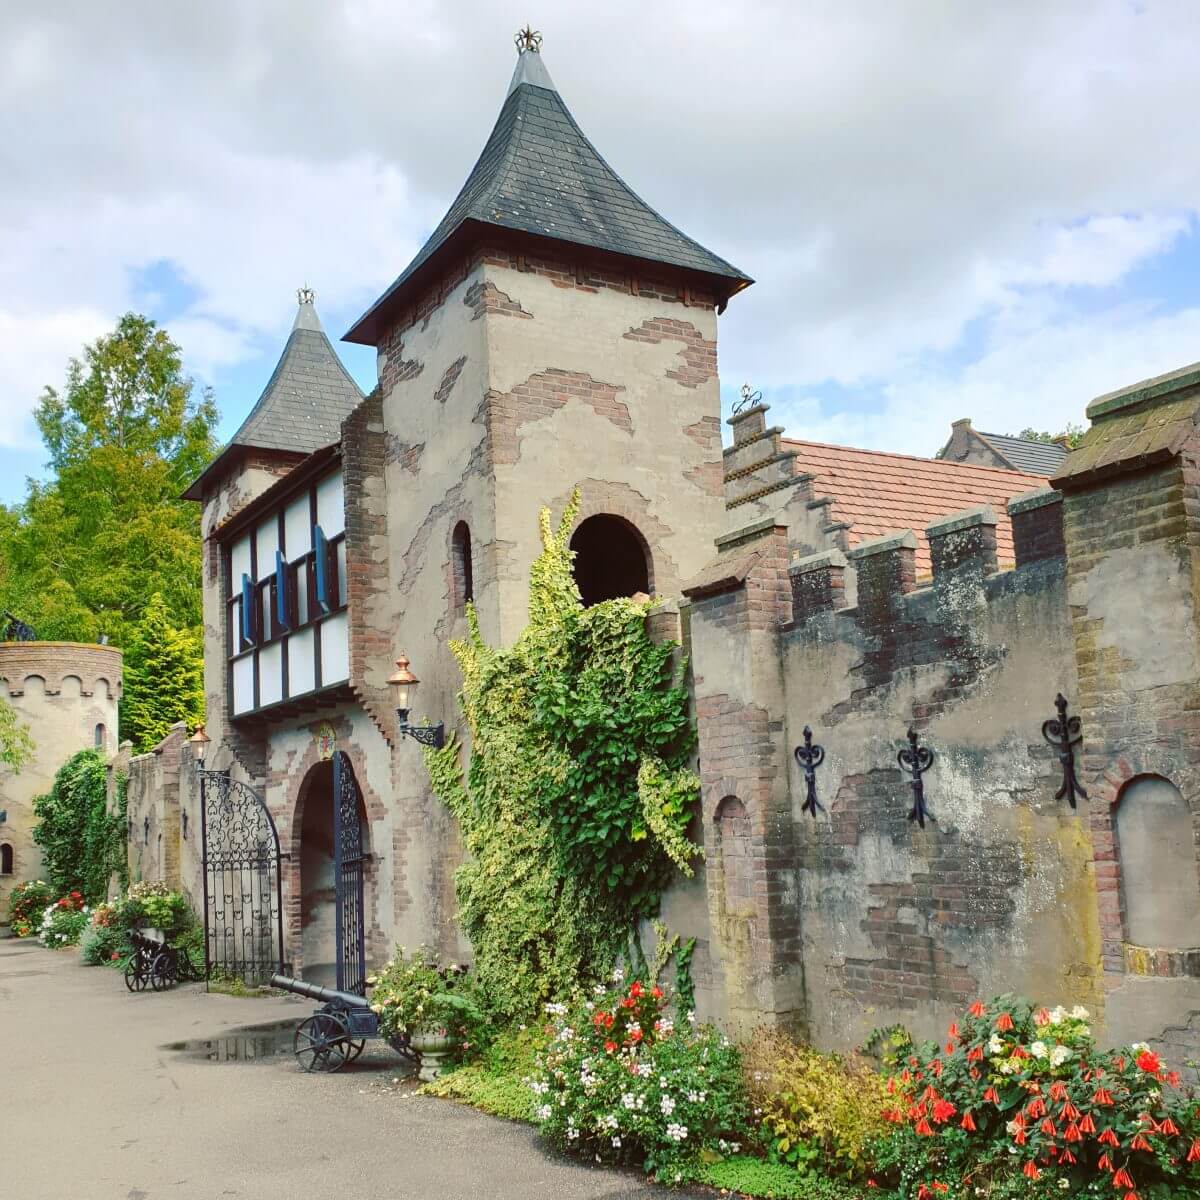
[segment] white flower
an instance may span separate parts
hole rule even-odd
[[[1068,1047],[1061,1045],[1057,1045],[1051,1050],[1049,1060],[1051,1066],[1056,1068],[1068,1060],[1071,1056],[1071,1051]]]
[[[989,1054],[994,1055],[1001,1053],[1003,1049],[1003,1043],[997,1034],[993,1033],[988,1043],[987,1049]]]
[[[607,1114],[600,1119],[599,1125],[601,1129],[617,1129],[619,1126],[619,1121],[615,1114]]]
[[[573,1127],[569,1127],[566,1132],[567,1139],[571,1141],[576,1140],[579,1136],[579,1130]]]
[[[1048,1048],[1043,1041],[1038,1040],[1032,1043],[1030,1047],[1031,1052],[1038,1058],[1046,1058],[1049,1052]]]
[[[687,1127],[673,1122],[667,1125],[666,1132],[667,1137],[676,1142],[681,1142],[687,1138],[688,1134]]]
[[[1142,1042],[1136,1042],[1132,1044],[1131,1049],[1136,1052],[1141,1052],[1149,1050],[1149,1046],[1148,1043]]]
[[[1076,1005],[1071,1011],[1070,1016],[1077,1020],[1086,1020],[1090,1014],[1088,1009],[1080,1005]]]
[[[620,1148],[622,1143],[620,1136],[613,1136],[611,1140],[612,1140],[612,1146],[615,1148]]]
[[[668,1116],[672,1114],[675,1108],[675,1101],[668,1095],[664,1094],[661,1098],[660,1103],[660,1108],[664,1116]]]
[[[1065,1008],[1060,1005],[1053,1009],[1050,1014],[1051,1022],[1055,1024],[1061,1023],[1065,1019],[1067,1014]]]
[[[550,1117],[552,1112],[552,1108],[549,1104],[545,1104],[536,1109],[536,1115],[540,1121],[547,1121]]]
[[[612,977],[613,982],[619,983],[623,981],[625,977],[624,969],[618,966],[613,970]]]
[[[622,1093],[621,1100],[622,1105],[627,1109],[631,1110],[635,1108],[636,1104],[636,1098],[633,1093],[627,1093]]]
[[[1010,1136],[1015,1134],[1022,1127],[1016,1120],[1007,1122],[1006,1129]]]
[[[1059,1178],[1057,1185],[1060,1190],[1067,1190],[1070,1186],[1070,1181],[1066,1178]]]
[[[696,1021],[696,1015],[694,1010],[687,1012],[687,1020],[689,1024],[694,1025]]]

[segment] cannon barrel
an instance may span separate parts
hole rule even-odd
[[[367,1007],[367,1000],[361,995],[328,988],[279,974],[273,974],[268,982],[273,987],[328,1004],[354,1009]]]

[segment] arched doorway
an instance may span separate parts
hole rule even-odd
[[[361,991],[365,969],[364,940],[364,863],[369,856],[368,825],[364,803],[347,756],[339,750],[333,759],[314,764],[303,783],[299,837],[300,880],[299,933],[303,979],[320,985]]]
[[[649,552],[644,540],[634,526],[622,518],[609,514],[598,514],[580,522],[571,539],[570,548],[575,552],[574,573],[584,605],[589,606],[614,598],[650,592],[652,579]]]

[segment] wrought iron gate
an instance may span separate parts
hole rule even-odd
[[[223,772],[200,770],[201,824],[206,977],[239,978],[251,986],[263,985],[272,973],[283,970],[282,886],[280,844],[274,821],[262,798],[252,788]]]
[[[365,995],[365,985],[364,856],[361,817],[361,795],[348,757],[342,750],[333,755],[333,809],[336,911],[336,987],[340,990]]]

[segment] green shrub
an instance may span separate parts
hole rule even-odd
[[[892,1128],[872,1149],[878,1182],[894,1185],[901,1196],[945,1198],[1073,1195],[1098,1192],[1119,1197],[1200,1196],[1200,1115],[1177,1091],[1179,1080],[1145,1044],[1103,1051],[1094,1044],[1086,1009],[1035,1009],[1028,1001],[1005,995],[986,1004],[978,1001],[949,1029],[945,1043],[916,1046],[888,1083],[894,1094],[884,1113]]]
[[[757,1030],[743,1053],[747,1090],[763,1121],[763,1132],[773,1158],[802,1172],[818,1170],[828,1174],[862,1175],[867,1169],[867,1146],[888,1128],[882,1116],[888,1097],[885,1081],[876,1071],[857,1059],[822,1053],[793,1041],[777,1030]]]
[[[465,966],[443,966],[427,947],[421,947],[410,957],[401,946],[390,961],[372,978],[371,1007],[378,1017],[382,1036],[407,1035],[423,1031],[445,1031],[454,1041],[452,1058],[462,1058],[473,1051],[477,1052],[485,1032],[485,1024],[475,985]]]
[[[54,892],[49,884],[41,880],[22,882],[13,888],[9,896],[11,930],[16,937],[21,938],[35,935],[38,931],[44,912],[54,899]]]
[[[550,1019],[550,1042],[529,1085],[537,1098],[536,1117],[545,1136],[560,1148],[605,1162],[638,1163],[662,1181],[681,1181],[691,1160],[701,1153],[736,1153],[747,1131],[747,1110],[738,1051],[714,1027],[694,1026],[689,1018],[672,1021],[662,989],[636,980],[627,988],[598,988],[589,996],[546,1006]]]
[[[492,1115],[520,1121],[535,1122],[535,1105],[529,1082],[536,1070],[538,1055],[544,1051],[548,1040],[541,1024],[513,1027],[497,1033],[483,1050],[479,1060],[444,1073],[437,1080],[423,1086],[422,1092],[440,1097],[457,1099]]]

